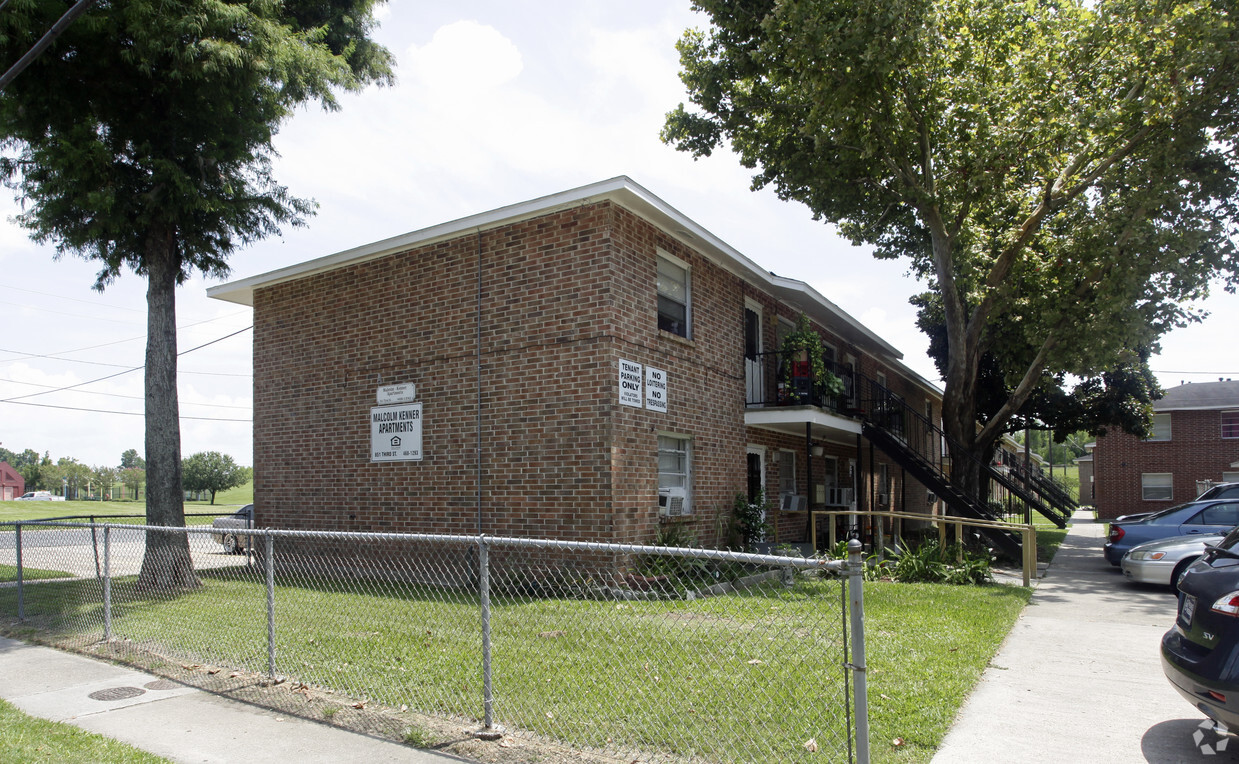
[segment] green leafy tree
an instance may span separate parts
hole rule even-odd
[[[1189,307],[1220,275],[1232,289],[1236,276],[1236,109],[1239,105],[1239,29],[1230,0],[1114,0],[1014,3],[991,0],[896,0],[880,3],[755,0],[695,0],[712,22],[707,31],[688,31],[680,43],[682,74],[692,105],[669,113],[663,139],[698,156],[728,144],[756,174],[752,184],[801,202],[855,243],[869,245],[879,258],[905,258],[941,301],[946,336],[943,419],[948,435],[978,456],[985,456],[1048,373],[1091,378],[1134,361],[1166,331],[1198,317]],[[1009,394],[978,430],[979,371],[986,353],[995,358]],[[960,462],[951,474],[960,486],[976,492],[980,476]]]
[[[236,465],[232,457],[214,451],[195,453],[183,461],[182,469],[184,488],[191,491],[209,491],[211,495],[210,505],[214,504],[216,492],[242,485],[248,478],[249,472],[247,468]]]
[[[143,469],[134,467],[120,471],[120,480],[136,502],[141,496],[141,491],[146,482],[146,473]]]
[[[113,487],[118,482],[121,470],[115,467],[99,466],[94,469],[94,480],[99,487],[99,491],[101,500],[110,500]]]
[[[278,232],[283,225],[301,225],[314,208],[311,201],[294,197],[272,177],[273,137],[280,124],[302,103],[316,101],[334,109],[336,92],[391,79],[390,52],[370,40],[375,0],[131,0],[99,3],[77,20],[0,95],[0,136],[7,152],[0,167],[25,209],[18,219],[39,243],[54,242],[58,257],[68,253],[100,262],[96,287],[102,289],[127,269],[147,280],[147,311],[145,443],[148,523],[169,526],[184,525],[177,376],[175,290],[195,271],[217,278],[228,273],[227,258],[236,248]],[[61,0],[27,0],[0,13],[0,60],[16,61],[64,12]],[[185,588],[197,586],[184,536],[149,533],[139,583],[144,588]]]
[[[119,467],[123,470],[132,468],[145,469],[147,463],[141,457],[136,449],[128,449],[122,453],[121,459]]]

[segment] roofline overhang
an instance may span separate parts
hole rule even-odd
[[[901,363],[902,353],[805,282],[774,275],[628,177],[617,177],[462,218],[346,250],[265,273],[208,288],[208,297],[253,307],[253,291],[454,238],[472,232],[481,232],[564,209],[606,201],[610,201],[649,221],[677,240],[696,250],[716,265],[804,312],[820,324],[836,331],[844,329],[844,336],[881,354],[933,394],[941,396],[941,391]]]

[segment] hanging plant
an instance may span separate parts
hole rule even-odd
[[[801,313],[795,329],[784,337],[780,349],[781,364],[779,381],[780,393],[783,400],[794,403],[808,404],[843,395],[844,391],[843,380],[826,368],[821,336],[813,329],[806,314]],[[808,374],[808,385],[797,383],[805,370]],[[798,364],[805,364],[801,374],[796,373]]]

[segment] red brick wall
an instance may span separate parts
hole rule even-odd
[[[471,532],[477,529],[477,405],[481,380],[483,528],[489,533],[601,539],[610,533],[610,463],[606,455],[614,376],[606,363],[607,317],[612,298],[606,286],[610,210],[596,207],[564,211],[478,235],[473,235],[261,289],[255,293],[255,497],[262,525],[350,530]],[[415,382],[424,408],[423,462],[370,463],[368,414],[378,385]],[[483,341],[480,376],[476,344],[479,258],[481,262]]]
[[[255,498],[262,526],[352,530],[465,533],[477,531],[480,489],[483,530],[492,534],[645,543],[670,523],[684,524],[704,544],[720,543],[735,495],[746,491],[746,445],[760,443],[800,450],[799,480],[805,481],[803,440],[745,428],[744,419],[744,297],[760,299],[768,316],[795,314],[622,207],[607,202],[544,214],[537,218],[258,289],[255,293]],[[369,414],[379,385],[414,382],[424,409],[422,462],[370,463]],[[663,432],[692,438],[693,516],[660,523],[657,512],[657,439]],[[686,340],[657,328],[656,258],[660,249],[687,263],[691,269],[692,337]],[[666,414],[619,405],[617,377],[620,358],[668,372],[670,409]],[[781,516],[779,540],[804,539],[807,514]],[[846,484],[846,460],[856,454],[852,435],[828,447],[839,458],[839,485]],[[921,411],[924,394],[892,373],[890,377]],[[478,343],[479,270],[482,330],[480,368]],[[777,465],[770,459],[768,485],[777,486]],[[766,321],[767,347],[774,347],[774,324]],[[479,399],[482,452],[479,482],[478,453]],[[851,346],[826,333],[843,353]],[[864,369],[872,362],[852,346]],[[923,507],[923,488],[909,489]],[[900,471],[891,465],[898,498]]]
[[[1144,441],[1123,432],[1110,432],[1098,437],[1094,455],[1094,483],[1095,503],[1100,517],[1111,518],[1135,512],[1155,511],[1196,498],[1196,480],[1220,480],[1224,471],[1234,471],[1229,465],[1239,460],[1239,439],[1221,439],[1220,410],[1171,411],[1171,439],[1167,441]],[[1173,495],[1171,501],[1146,501],[1142,500],[1141,473],[1173,473]]]

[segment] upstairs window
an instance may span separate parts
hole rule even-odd
[[[1172,439],[1171,418],[1171,414],[1167,413],[1153,415],[1153,430],[1151,436],[1146,440],[1151,441],[1169,441]]]
[[[659,329],[689,339],[690,335],[689,323],[691,319],[689,270],[686,265],[667,256],[659,255],[657,261],[658,325]]]
[[[1234,439],[1239,438],[1239,410],[1221,412],[1221,437],[1225,439]]]

